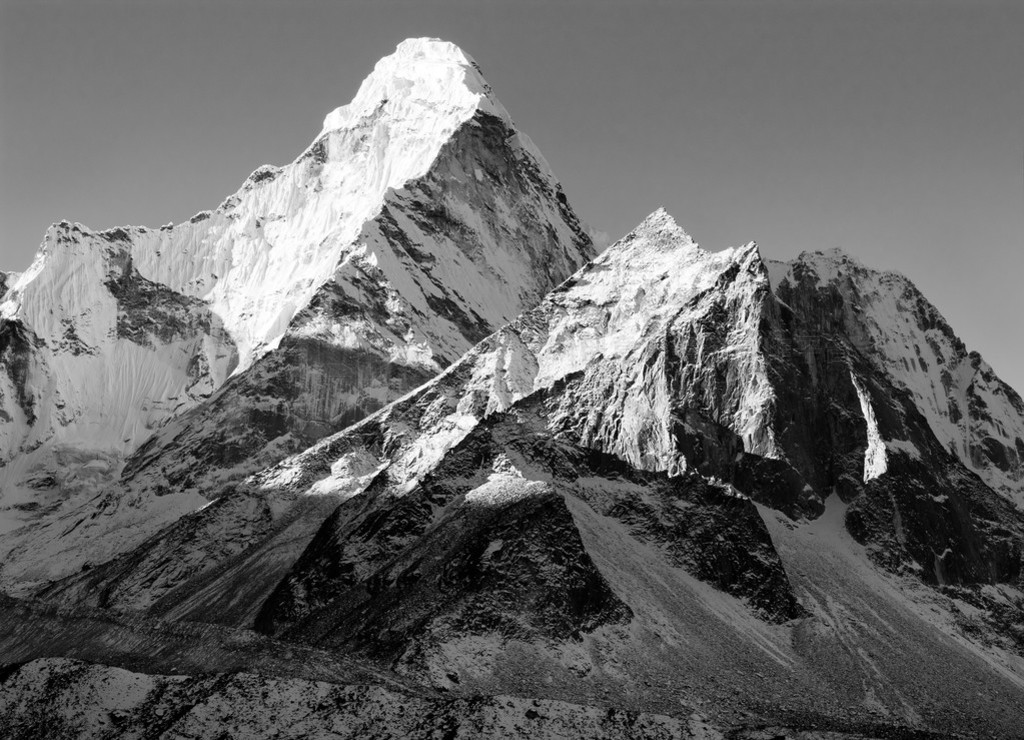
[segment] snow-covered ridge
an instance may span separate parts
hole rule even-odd
[[[322,134],[295,162],[282,168],[261,167],[214,212],[202,212],[186,223],[163,229],[130,228],[115,230],[128,235],[133,263],[142,276],[183,294],[202,298],[221,319],[240,352],[236,371],[244,370],[256,357],[276,345],[292,317],[330,276],[365,222],[380,208],[385,193],[423,175],[454,132],[479,110],[509,121],[506,110],[493,98],[476,64],[455,45],[434,39],[414,39],[401,43],[394,54],[379,61],[352,103],[328,114]],[[72,243],[59,239],[56,227],[49,229],[37,261],[13,283],[1,310],[6,317],[17,315],[41,333],[49,312],[48,297],[70,277],[76,284],[94,277],[88,273],[104,269],[95,263],[110,232],[95,232],[75,223],[79,237]],[[83,315],[99,298],[91,293],[70,294],[71,310]]]
[[[666,337],[686,337],[693,322],[702,319],[718,300],[738,302],[743,320],[730,328],[726,348],[710,347],[696,363],[729,362],[741,368],[742,388],[730,396],[725,424],[743,439],[748,451],[767,457],[781,456],[768,423],[773,396],[759,351],[757,288],[768,283],[756,244],[711,253],[703,249],[661,208],[556,289],[540,305],[485,340],[429,384],[349,430],[337,434],[257,477],[256,483],[265,490],[281,487],[322,493],[348,486],[343,465],[338,478],[332,469],[335,450],[347,448],[346,438],[360,436],[360,428],[384,425],[403,431],[420,426],[417,434],[402,433],[404,448],[396,448],[391,470],[398,479],[415,480],[487,415],[507,410],[524,397],[579,375],[577,394],[565,394],[550,411],[552,428],[570,429],[582,444],[615,454],[642,469],[678,471],[687,467],[669,427],[674,378],[665,349]],[[431,409],[418,423],[404,418],[410,403]]]
[[[501,104],[484,92],[489,89],[472,60],[452,44],[436,40],[415,39],[401,43],[394,54],[381,60],[361,87],[354,101],[327,116],[322,134],[295,162],[279,170],[260,170],[205,223],[182,225],[167,235],[188,259],[168,260],[140,244],[140,271],[146,276],[208,300],[238,344],[240,357],[238,371],[244,370],[255,357],[276,345],[292,317],[330,276],[364,223],[378,211],[386,192],[424,175],[455,130],[480,110],[509,119]],[[205,235],[197,241],[191,233],[197,231]]]

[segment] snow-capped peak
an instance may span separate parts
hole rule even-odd
[[[655,237],[654,244],[663,244],[675,247],[681,244],[696,245],[692,237],[682,229],[664,207],[659,207],[642,221],[631,233],[631,237],[647,239]]]
[[[145,524],[125,526],[120,508],[102,522],[132,538],[205,502],[202,496],[223,489],[199,477],[241,474],[235,457],[229,466],[208,449],[232,434],[245,441],[245,466],[278,459],[290,445],[310,443],[340,421],[358,418],[450,364],[476,342],[535,304],[594,255],[591,243],[547,164],[525,136],[519,134],[470,57],[452,43],[414,38],[377,64],[351,103],[326,117],[325,129],[290,165],[257,167],[232,197],[178,225],[93,230],[63,221],[50,229],[33,267],[15,281],[0,277],[0,356],[0,417],[14,422],[0,425],[0,533],[45,516],[79,518],[96,490],[112,491],[128,456],[156,431],[144,461],[160,460],[133,480],[133,505]],[[116,545],[73,526],[75,542],[60,542],[71,549],[87,543],[106,558]],[[156,490],[181,492],[151,508],[139,503]],[[207,399],[231,380],[232,408]],[[53,543],[23,531],[18,536],[44,549]]]
[[[847,278],[856,280],[868,275],[872,281],[892,282],[917,293],[917,288],[907,276],[900,271],[879,269],[866,265],[854,255],[839,246],[827,249],[801,252],[796,259],[788,262],[774,261],[775,265],[770,266],[780,280],[785,278],[795,265],[799,265],[802,270],[811,269],[817,276],[820,283],[827,284],[837,280]]]
[[[769,458],[781,455],[765,419],[773,397],[759,353],[757,287],[767,285],[755,244],[710,253],[700,248],[663,208],[658,210],[555,290],[541,304],[478,345],[443,374],[408,398],[421,393],[432,408],[451,410],[450,416],[434,418],[408,446],[396,468],[414,479],[467,434],[482,417],[505,410],[538,390],[550,390],[572,379],[574,389],[547,409],[553,428],[570,429],[584,445],[618,455],[639,468],[678,472],[687,466],[670,431],[673,404],[679,405],[672,359],[692,349],[696,361],[725,359],[738,364],[736,390],[732,392],[720,419],[742,439],[746,450]],[[344,431],[262,475],[261,487],[307,483],[321,470],[326,451],[348,434]],[[693,326],[703,334],[723,303],[736,306],[742,320],[725,329],[727,346],[695,339]],[[364,423],[371,426],[405,412],[397,404]],[[434,403],[433,395],[451,393],[450,401]]]
[[[393,116],[404,117],[426,109],[433,111],[444,110],[454,118],[463,120],[478,109],[508,121],[508,113],[492,94],[475,61],[455,44],[432,38],[416,38],[403,41],[393,54],[378,61],[372,73],[365,79],[353,101],[331,112],[324,120],[324,133],[348,126],[377,112],[384,106]]]
[[[81,260],[91,263],[106,244],[126,239],[132,265],[143,277],[208,304],[223,323],[238,351],[237,373],[247,368],[254,360],[277,345],[293,316],[332,275],[365,222],[379,211],[386,193],[425,175],[451,137],[478,112],[498,117],[513,131],[510,120],[471,58],[453,44],[434,39],[409,39],[381,61],[363,83],[353,102],[328,114],[323,131],[296,161],[284,167],[261,166],[216,210],[199,213],[186,223],[164,229],[121,229],[100,233],[75,224],[71,241]],[[70,225],[51,229],[34,266],[7,289],[19,298],[4,309],[10,318],[35,296],[44,310],[26,318],[33,327],[44,319],[55,287],[62,280],[54,268],[56,241]],[[518,136],[518,145],[537,160],[542,171],[553,180],[549,168],[526,137]],[[96,300],[89,295],[73,313],[87,313]]]

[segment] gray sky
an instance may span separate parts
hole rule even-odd
[[[767,0],[687,2],[338,2],[247,0],[79,0],[63,2],[0,0],[0,268],[22,270],[28,265],[48,224],[65,218],[99,228],[128,223],[156,226],[214,207],[261,164],[291,161],[315,136],[327,111],[348,102],[376,60],[408,36],[437,36],[456,42],[476,58],[506,108],[546,155],[583,218],[616,239],[662,204],[705,247],[714,250],[756,239],[767,256],[785,258],[806,250],[841,247],[870,265],[905,272],[929,296],[971,348],[978,349],[1007,381],[1024,391],[1023,292],[1024,252],[1024,2],[967,1]]]

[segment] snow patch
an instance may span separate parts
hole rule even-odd
[[[861,380],[851,373],[851,378],[856,389],[867,428],[867,435],[868,445],[865,453],[863,478],[865,482],[879,477],[887,471],[886,444],[881,437],[868,392]]]

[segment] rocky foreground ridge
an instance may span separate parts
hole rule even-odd
[[[706,252],[660,209],[598,256],[533,146],[515,132],[473,63],[449,44],[418,40],[381,62],[350,107],[329,116],[324,131],[377,130],[378,117],[414,105],[400,158],[417,160],[421,138],[437,141],[419,94],[465,116],[414,185],[390,189],[347,256],[273,341],[253,342],[229,315],[217,325],[236,345],[239,365],[209,394],[169,415],[119,463],[116,485],[91,498],[54,482],[47,492],[68,500],[5,536],[11,546],[0,575],[23,597],[0,602],[5,667],[0,688],[0,728],[26,738],[48,717],[64,736],[283,736],[796,737],[1013,737],[1024,727],[1024,405],[904,276],[873,271],[840,252],[805,254],[788,264],[764,260],[756,245]],[[326,417],[305,415],[311,399],[303,389],[345,386]],[[199,322],[224,310],[210,297],[175,309]],[[470,261],[481,277],[456,281]],[[424,217],[442,208],[461,222]]]

